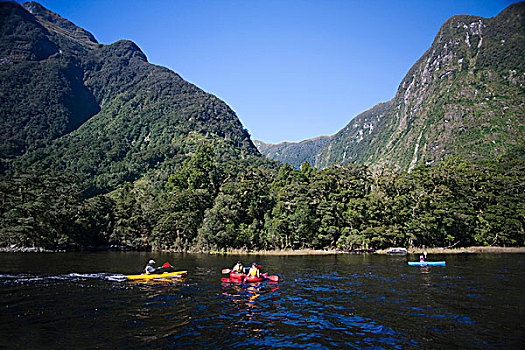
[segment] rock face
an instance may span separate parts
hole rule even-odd
[[[312,163],[319,167],[326,167],[335,164],[359,163],[375,166],[397,167],[408,170],[418,165],[433,164],[447,157],[453,156],[476,160],[492,159],[524,148],[525,93],[525,25],[525,3],[519,3],[509,7],[496,17],[489,19],[473,16],[454,16],[443,25],[430,48],[409,71],[401,83],[395,97],[390,101],[380,104],[357,116],[314,155]]]
[[[145,54],[132,42],[123,40],[109,45],[100,45],[90,33],[34,2],[21,5],[15,2],[1,2],[0,7],[0,153],[0,173],[7,170],[24,168],[51,169],[76,174],[97,192],[110,190],[123,182],[135,180],[148,170],[175,167],[202,142],[209,142],[222,149],[222,157],[234,159],[260,155],[235,114],[223,101],[185,81],[177,74],[163,67],[150,64]]]

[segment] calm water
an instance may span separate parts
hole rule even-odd
[[[451,255],[431,256],[431,260],[447,260],[447,267],[420,268],[407,266],[408,257],[357,255],[278,257],[215,256],[126,252],[103,252],[97,253],[25,254],[1,253],[2,267],[0,271],[0,349],[162,348],[232,349],[281,348],[330,349],[340,348],[429,349],[465,348],[470,349],[525,349],[525,254],[507,254]],[[247,264],[255,260],[263,265],[263,270],[280,276],[280,281],[249,285],[221,283],[221,269],[233,266],[239,257]],[[179,281],[141,283],[122,280],[122,274],[137,273],[150,257],[161,263],[168,261],[178,268],[188,270],[190,275]]]

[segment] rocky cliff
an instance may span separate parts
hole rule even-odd
[[[464,15],[452,17],[442,26],[430,48],[413,66],[402,81],[394,98],[386,103],[381,103],[356,117],[338,133],[331,137],[330,141],[312,156],[311,152],[304,151],[317,167],[325,167],[336,164],[360,163],[369,165],[411,169],[418,165],[433,164],[451,156],[474,160],[492,159],[524,148],[525,94],[525,3],[519,3],[509,7],[496,17],[490,19]],[[282,155],[273,159],[284,160]],[[307,157],[295,161],[299,163]]]

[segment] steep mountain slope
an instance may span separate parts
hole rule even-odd
[[[110,45],[99,45],[92,35],[34,2],[25,3],[21,6],[14,2],[0,3],[0,38],[0,86],[1,112],[0,131],[3,169],[22,168],[52,169],[77,175],[93,193],[107,191],[126,181],[133,181],[149,170],[176,166],[204,140],[213,143],[224,157],[233,159],[260,155],[235,114],[224,102],[182,79],[179,75],[165,68],[148,63],[147,58],[135,44],[129,41],[119,41]]]
[[[317,152],[330,142],[331,138],[330,136],[322,136],[313,139],[309,139],[299,142],[284,142],[277,144],[270,144],[257,140],[253,141],[260,153],[271,159],[278,160],[283,163],[287,163],[297,168],[305,161],[309,161],[311,165],[315,166],[315,156]]]
[[[75,46],[77,55],[85,54],[89,47],[94,47],[98,45],[93,37],[85,34],[78,37],[64,29],[63,33],[71,39],[59,43],[57,39],[62,37],[51,32],[44,26],[49,21],[40,21],[15,2],[0,3],[0,153],[4,167],[7,160],[22,154],[27,150],[38,146],[41,142],[57,138],[75,129],[98,111],[99,107],[89,90],[82,82],[83,73],[78,64],[73,61],[71,55],[64,55],[64,51],[73,51]],[[41,8],[35,4],[29,4],[28,9],[36,12]],[[46,13],[42,10],[37,13]],[[48,19],[53,15],[48,14]]]
[[[296,165],[306,160],[321,168],[336,164],[349,164],[354,163],[410,169],[417,165],[433,164],[451,155],[472,160],[487,160],[523,149],[525,130],[525,24],[525,3],[519,3],[509,7],[496,17],[489,19],[464,15],[452,17],[443,25],[430,48],[414,65],[402,81],[394,98],[386,103],[381,103],[356,117],[321,148],[318,143],[303,142],[294,144],[282,144],[260,149],[262,153],[273,159]]]
[[[525,96],[525,25],[525,2],[511,6],[494,18],[488,19],[472,16],[454,16],[442,26],[431,47],[410,70],[402,82],[395,97],[389,102],[377,106],[355,118],[343,129],[316,156],[316,164],[323,167],[336,163],[360,163],[410,169],[419,164],[432,164],[451,155],[473,160],[491,159],[524,146]]]

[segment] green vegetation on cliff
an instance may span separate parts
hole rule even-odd
[[[525,147],[525,59],[525,21],[525,3],[521,2],[510,6],[496,17],[488,19],[464,15],[451,17],[441,28],[432,45],[407,73],[393,99],[372,108],[356,117],[319,149],[318,145],[306,143],[288,144],[277,152],[263,151],[269,158],[296,165],[306,160],[318,167],[358,163],[376,167],[398,168],[408,170],[420,165],[437,163],[451,157],[483,161],[500,157],[516,149]]]
[[[320,149],[321,149],[330,142],[331,138],[330,136],[322,136],[312,139],[310,139],[295,143],[296,142],[284,142],[277,144],[268,144],[254,139],[254,143],[260,153],[271,159],[280,161],[280,162],[289,164],[298,169],[302,163],[306,161],[317,167],[316,160],[316,156]]]
[[[2,59],[0,63],[0,113],[1,117],[0,128],[3,170],[32,168],[41,171],[48,169],[79,177],[85,197],[110,191],[127,182],[132,182],[148,172],[162,177],[181,165],[203,139],[217,144],[223,151],[224,160],[234,158],[261,157],[233,111],[222,101],[187,82],[171,70],[148,63],[146,57],[133,42],[119,41],[111,45],[99,45],[90,34],[34,2],[24,4],[25,9],[15,2],[0,3],[0,14],[2,18]]]
[[[51,249],[80,249],[91,246],[122,245],[137,249],[167,249],[183,251],[203,251],[227,249],[378,248],[405,246],[525,245],[525,199],[523,134],[523,69],[514,52],[523,49],[522,33],[512,34],[508,22],[520,30],[514,14],[523,12],[523,6],[515,6],[487,23],[478,18],[458,17],[446,23],[435,42],[440,51],[429,51],[407,75],[396,98],[365,112],[335,136],[288,147],[291,166],[269,161],[259,154],[233,111],[222,101],[187,82],[169,69],[149,64],[140,49],[132,42],[122,40],[111,45],[99,45],[92,35],[32,1],[21,6],[12,2],[0,3],[0,151],[0,246],[39,246]],[[485,52],[482,41],[509,45],[507,54]],[[321,149],[319,153],[308,152],[308,144]],[[462,39],[456,46],[454,39],[457,31]],[[335,162],[346,165],[317,168]],[[505,64],[498,65],[505,55],[510,55]],[[313,161],[298,163],[303,156]],[[491,33],[497,40],[478,33]],[[459,48],[447,52],[450,44]]]

